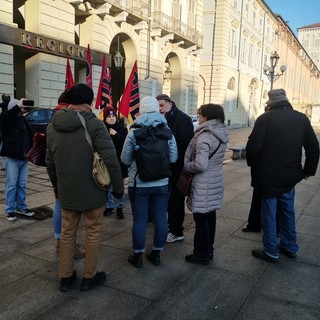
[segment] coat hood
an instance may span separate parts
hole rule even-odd
[[[69,109],[65,108],[55,112],[51,124],[57,131],[64,132],[71,132],[76,130],[80,127],[82,127],[82,125],[76,111]],[[88,120],[96,117],[94,113],[90,112],[83,112],[82,114],[86,120]]]
[[[131,126],[131,128],[143,127],[147,127],[151,126],[155,127],[160,124],[164,124],[167,125],[167,121],[166,121],[165,117],[158,112],[153,112],[151,113],[146,113],[141,115],[135,120]]]
[[[225,144],[229,141],[228,136],[228,131],[227,126],[223,123],[216,119],[213,119],[206,121],[200,125],[199,125],[195,131],[196,136],[197,135],[205,131],[209,132],[215,136],[220,141]]]

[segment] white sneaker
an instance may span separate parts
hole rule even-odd
[[[166,242],[169,243],[175,242],[178,241],[184,240],[184,236],[177,236],[171,233],[168,233],[167,239]]]
[[[30,210],[28,208],[21,210],[22,209],[18,209],[15,211],[19,214],[24,215],[30,217],[32,217],[35,213]]]
[[[7,220],[10,221],[16,221],[17,219],[17,218],[14,212],[9,212],[11,213],[7,213],[6,216]]]

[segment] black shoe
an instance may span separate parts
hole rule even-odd
[[[74,270],[72,276],[60,279],[60,285],[59,289],[61,292],[65,292],[68,291],[71,286],[76,279],[77,277],[77,275],[75,271]]]
[[[209,254],[209,260],[213,260],[214,256],[214,254],[215,253],[211,252]]]
[[[252,255],[257,258],[261,260],[263,260],[273,263],[277,263],[279,262],[279,258],[274,258],[266,254],[263,250],[255,249],[256,250],[252,250]]]
[[[113,208],[106,208],[104,211],[104,216],[108,216],[114,213],[115,209]]]
[[[279,249],[280,253],[281,253],[292,259],[295,259],[297,256],[296,252],[290,251],[285,249],[281,247],[279,247]]]
[[[151,252],[146,255],[146,258],[150,261],[156,266],[159,266],[161,264],[160,257],[160,250],[152,250]]]
[[[84,278],[83,277],[80,289],[80,291],[87,291],[92,289],[99,285],[103,284],[106,280],[106,273],[104,272],[97,272],[95,276],[92,279],[88,279]]]
[[[185,260],[190,263],[196,264],[207,265],[209,264],[209,257],[205,258],[201,258],[194,254],[190,254],[185,256]]]
[[[244,232],[259,232],[262,230],[259,228],[253,228],[248,225],[241,230]]]
[[[116,211],[116,215],[118,219],[124,219],[124,214],[122,208],[117,208]]]
[[[134,254],[129,256],[128,258],[128,262],[134,266],[134,267],[138,268],[142,268],[143,264],[142,265],[142,260],[141,253],[134,253]]]

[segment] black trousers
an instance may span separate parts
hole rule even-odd
[[[206,213],[193,213],[196,228],[194,236],[194,254],[200,258],[204,259],[208,258],[210,253],[212,254],[214,249],[213,246],[215,237],[216,225],[216,210]]]
[[[177,236],[183,236],[183,225],[185,214],[185,197],[176,187],[176,181],[174,180],[175,181],[171,183],[171,192],[169,197],[168,206],[168,228],[171,233]]]

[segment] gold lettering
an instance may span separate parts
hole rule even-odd
[[[85,58],[85,50],[82,48],[77,48],[77,56],[83,58]]]
[[[74,54],[73,50],[74,52],[74,47],[70,45],[67,45],[67,46],[66,50],[68,55],[73,56]]]
[[[55,51],[56,49],[55,41],[53,40],[48,40],[47,43],[47,49],[51,51]]]
[[[58,53],[63,54],[64,53],[63,48],[64,50],[64,44],[62,43],[58,43]]]
[[[32,41],[31,41],[32,39],[31,35],[26,33],[21,33],[21,43],[29,46],[32,46]]]
[[[37,37],[36,35],[35,40],[35,46],[38,48],[44,49],[45,48],[44,43],[44,39],[41,37]]]

